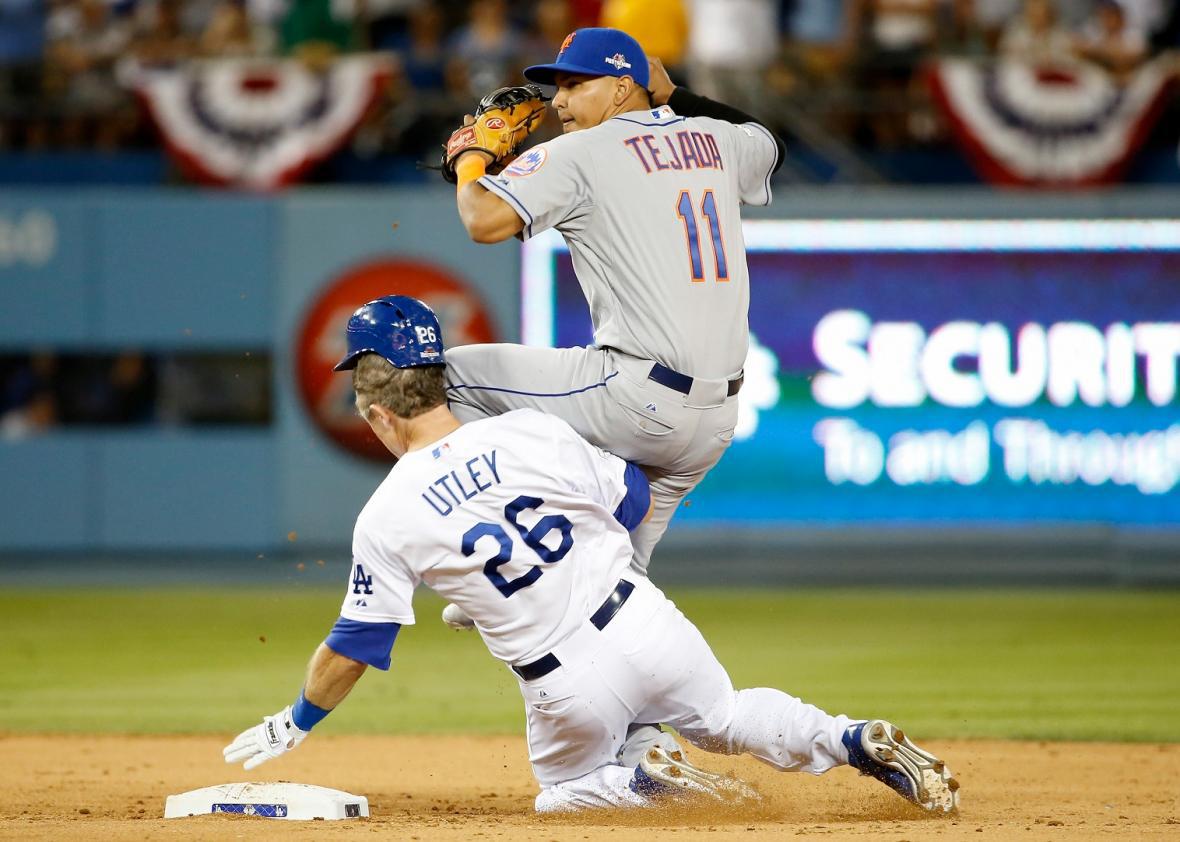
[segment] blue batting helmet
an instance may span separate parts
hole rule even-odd
[[[433,310],[422,302],[409,296],[389,295],[371,301],[356,310],[349,319],[346,331],[348,350],[346,355],[334,368],[335,372],[354,369],[360,357],[368,352],[378,354],[396,368],[445,365],[444,349],[440,324]]]

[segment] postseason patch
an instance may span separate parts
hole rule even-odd
[[[524,153],[515,159],[502,173],[507,176],[518,177],[531,175],[540,169],[547,160],[547,150],[542,146],[538,146]]]

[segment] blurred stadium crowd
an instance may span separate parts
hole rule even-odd
[[[780,126],[858,148],[895,148],[936,141],[942,130],[917,71],[934,56],[1016,54],[1040,61],[1096,63],[1121,79],[1152,55],[1180,44],[1180,7],[1175,0],[530,0],[510,3],[505,0],[0,0],[0,150],[149,149],[159,144],[129,86],[138,69],[171,67],[199,58],[294,55],[315,67],[342,53],[379,51],[394,55],[396,71],[386,92],[353,140],[353,151],[361,155],[431,156],[460,116],[488,90],[519,80],[522,66],[552,59],[568,31],[581,26],[608,25],[626,29],[694,90],[752,111]]]
[[[41,350],[30,353],[0,355],[0,442],[19,439],[63,425],[89,425],[110,426],[160,424],[172,426],[265,425],[271,422],[270,359],[267,352],[167,352],[148,353],[132,350],[96,353]]]

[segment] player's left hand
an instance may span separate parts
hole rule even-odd
[[[538,86],[531,85],[501,88],[484,97],[471,118],[464,118],[464,125],[453,133],[445,146],[441,168],[444,179],[452,183],[457,181],[455,166],[461,156],[469,152],[482,153],[492,167],[504,163],[513,157],[530,134],[538,128],[544,119],[546,99]]]
[[[676,87],[659,58],[649,58],[649,88],[653,105],[660,106],[666,105]]]
[[[251,770],[271,759],[276,758],[298,746],[309,733],[300,729],[292,722],[291,705],[274,715],[264,717],[263,722],[243,732],[230,744],[223,749],[224,761],[232,764],[243,761],[244,770]]]

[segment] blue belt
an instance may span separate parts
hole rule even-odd
[[[627,580],[620,580],[613,591],[590,618],[589,622],[600,631],[608,625],[622,606],[633,592],[635,585]],[[513,671],[525,681],[532,681],[547,675],[561,665],[560,661],[552,652],[529,664],[512,666]]]
[[[686,395],[690,393],[694,381],[693,378],[670,369],[656,362],[655,362],[647,378]],[[735,378],[727,382],[727,397],[735,395],[739,392],[744,380],[744,374],[740,374]]]

